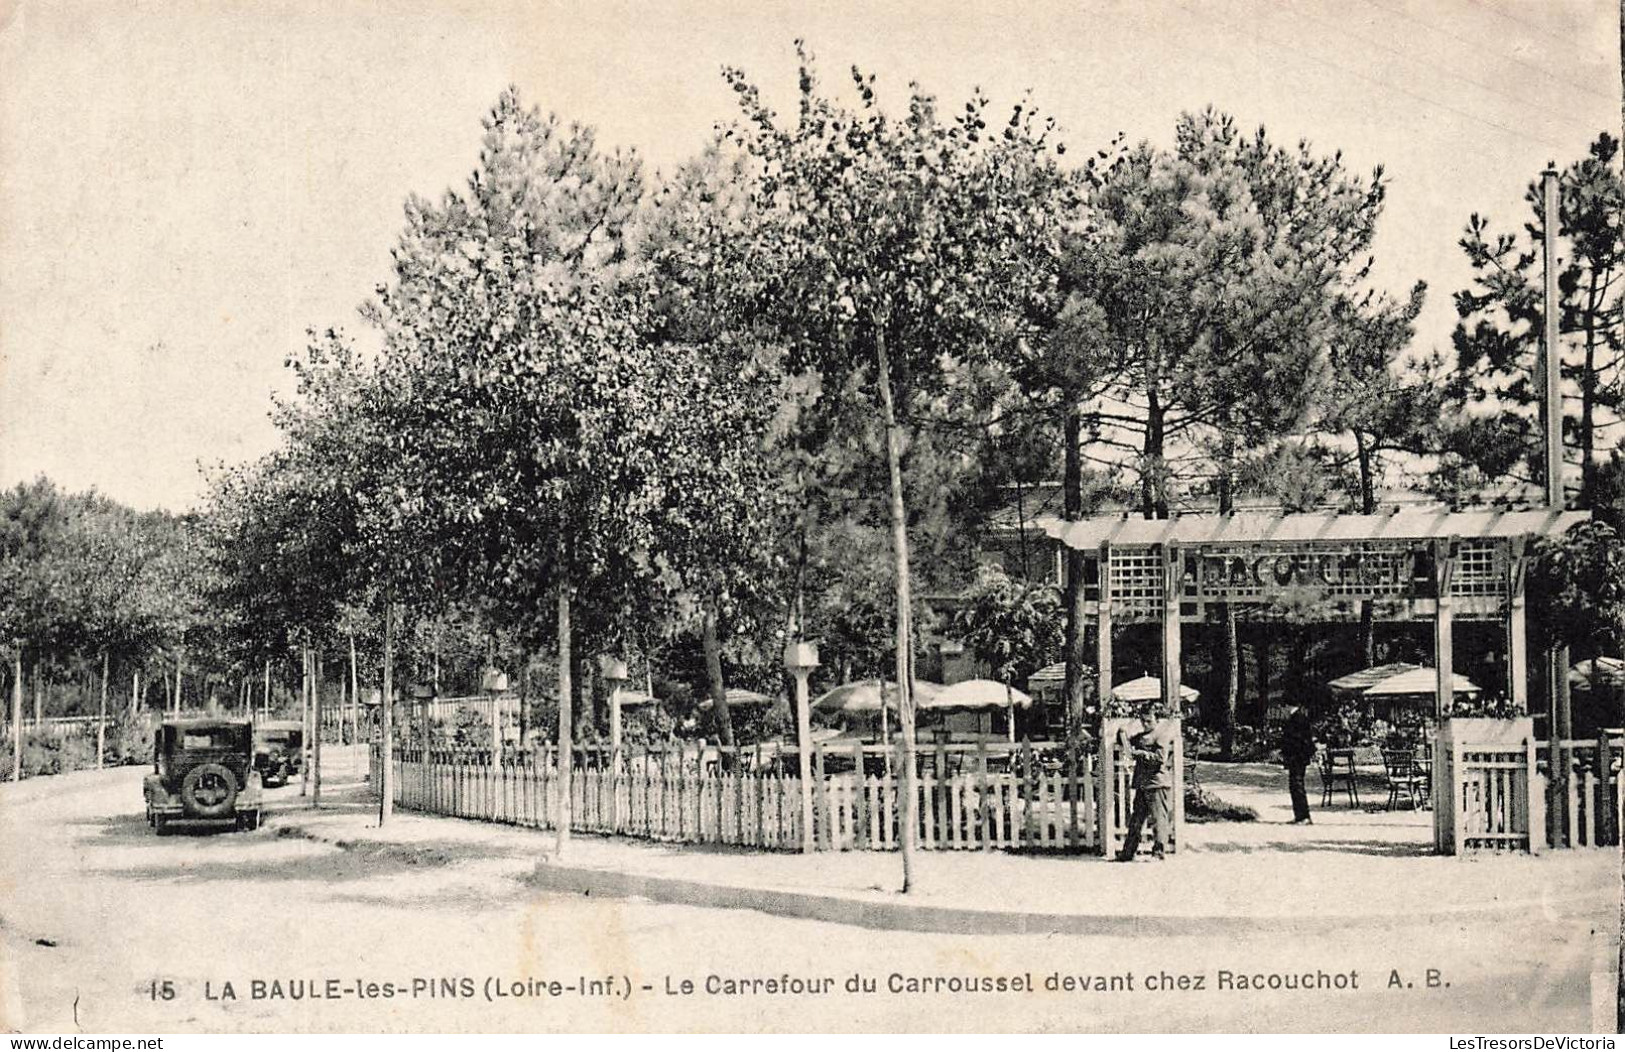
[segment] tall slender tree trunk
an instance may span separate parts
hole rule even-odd
[[[521,647],[519,677],[519,705],[518,718],[519,746],[522,751],[529,746],[529,720],[530,698],[529,690],[530,680],[530,656],[527,650]]]
[[[132,689],[130,698],[129,711],[132,717],[137,716],[141,710],[141,696],[140,669],[138,668],[132,673]]]
[[[1065,605],[1067,616],[1064,632],[1064,693],[1067,715],[1067,730],[1069,739],[1075,738],[1082,729],[1088,684],[1085,626],[1086,620],[1085,560],[1083,552],[1068,545],[1065,550]],[[1082,423],[1081,409],[1069,400],[1063,421],[1064,443],[1063,511],[1067,521],[1076,521],[1083,516],[1081,439]]]
[[[21,780],[22,774],[23,710],[23,667],[22,650],[20,646],[14,657],[13,667],[12,702],[11,714],[13,738],[12,777],[13,782]]]
[[[359,716],[360,706],[358,664],[354,632],[348,632],[349,653],[350,687],[351,694],[350,717],[351,732],[350,739],[352,746],[359,744]]]
[[[36,725],[40,724],[43,719],[43,689],[45,678],[40,662],[36,659],[34,663],[33,692],[33,720]]]
[[[1365,432],[1356,429],[1354,433],[1357,448],[1362,514],[1371,515],[1376,513],[1375,485],[1373,457]],[[1373,667],[1376,662],[1374,604],[1369,598],[1360,602],[1360,629],[1359,644],[1365,668]]]
[[[721,651],[714,608],[708,607],[702,617],[702,645],[707,678],[708,692],[712,701],[720,745],[731,750],[735,744],[730,712],[727,700],[721,657]],[[731,752],[721,753],[723,770],[733,771],[737,764],[737,755]]]
[[[1155,384],[1148,387],[1147,395],[1148,399],[1144,448],[1146,462],[1142,485],[1142,514],[1147,519],[1167,519],[1170,511],[1166,464],[1165,408]]]
[[[1258,677],[1258,694],[1260,711],[1267,713],[1270,702],[1270,695],[1272,688],[1271,662],[1272,658],[1271,633],[1266,625],[1266,630],[1259,633],[1256,651],[1259,672]]]
[[[1227,602],[1218,605],[1223,622],[1223,645],[1225,672],[1223,705],[1220,715],[1220,756],[1227,761],[1234,758],[1235,734],[1240,703],[1240,664],[1241,658],[1239,632],[1234,605]],[[1233,440],[1226,438],[1223,449],[1218,481],[1219,515],[1231,515],[1234,510],[1233,466],[1235,453]]]
[[[384,618],[382,648],[382,696],[380,700],[380,749],[381,755],[379,787],[380,800],[379,821],[381,827],[392,816],[395,781],[393,769],[393,715],[394,701],[393,668],[394,612],[392,600],[386,599],[383,610]]]
[[[903,764],[901,783],[902,800],[898,810],[901,830],[900,849],[903,865],[903,893],[909,893],[915,886],[916,817],[915,715],[912,690],[911,596],[906,512],[901,469],[902,438],[896,417],[884,328],[877,324],[875,339],[877,375],[886,434],[886,455],[889,479],[896,599],[895,673],[897,684]]]
[[[177,719],[182,711],[182,698],[184,667],[184,648],[177,648],[175,657],[176,669],[175,684],[174,709]]]
[[[96,763],[97,769],[104,767],[105,752],[105,730],[107,718],[107,709],[109,678],[109,655],[107,649],[103,647],[100,692],[100,701],[97,728]]]
[[[1018,470],[1015,481],[1017,502],[1019,554],[1021,565],[1021,575],[1023,582],[1030,580],[1031,574],[1025,512],[1025,498],[1024,487]]]
[[[1595,406],[1597,397],[1596,348],[1596,317],[1600,306],[1597,293],[1598,277],[1594,271],[1590,278],[1590,286],[1585,314],[1585,342],[1584,365],[1581,377],[1581,416],[1579,430],[1582,470],[1579,508],[1592,508],[1597,478],[1595,455]]]
[[[558,701],[558,808],[555,857],[562,860],[569,845],[572,816],[571,796],[572,754],[572,670],[571,647],[571,598],[569,585],[561,580],[557,593],[557,638],[558,660],[557,679]]]
[[[301,763],[301,781],[300,796],[307,796],[309,792],[312,765],[310,761],[312,742],[310,724],[312,685],[311,650],[306,644],[301,646],[301,724],[303,736],[303,749],[305,762]]]
[[[312,808],[319,808],[320,804],[323,772],[322,767],[322,745],[323,715],[321,697],[322,662],[320,650],[313,650],[312,657],[313,675],[311,685],[311,704],[313,732],[312,758],[313,762],[312,785]]]

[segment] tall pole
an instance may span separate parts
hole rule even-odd
[[[1543,224],[1543,262],[1542,397],[1546,472],[1545,499],[1549,511],[1561,512],[1565,505],[1563,478],[1563,421],[1559,316],[1557,240],[1561,221],[1558,171],[1550,165],[1542,172]],[[1547,651],[1548,711],[1548,732],[1555,817],[1554,827],[1561,842],[1567,828],[1569,766],[1556,762],[1564,754],[1558,744],[1571,736],[1572,724],[1568,683],[1569,649],[1559,642]]]
[[[1548,167],[1542,174],[1544,222],[1543,254],[1544,266],[1542,386],[1543,392],[1546,476],[1546,504],[1551,509],[1560,510],[1564,507],[1561,378],[1559,332],[1559,312],[1557,262],[1557,239],[1560,222],[1559,183],[1556,167]]]
[[[794,680],[797,733],[801,823],[801,845],[803,853],[811,854],[815,849],[812,754],[809,690],[809,676],[818,663],[816,647],[803,643],[792,643],[786,648],[785,663]],[[861,780],[863,773],[860,769],[857,773]],[[885,708],[882,698],[882,713]]]
[[[269,720],[270,716],[271,665],[271,661],[267,659],[265,663],[263,685],[262,700],[263,718]]]

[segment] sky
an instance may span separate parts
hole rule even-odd
[[[0,1],[0,487],[44,474],[70,490],[94,489],[139,508],[195,506],[206,489],[200,466],[253,459],[276,445],[270,397],[291,387],[286,360],[305,346],[307,330],[337,327],[367,339],[357,308],[385,280],[408,194],[437,195],[467,179],[477,160],[482,117],[509,83],[528,101],[597,129],[601,145],[637,151],[652,169],[672,169],[736,111],[720,68],[742,66],[782,110],[794,104],[796,37],[806,38],[831,88],[854,63],[877,75],[882,97],[902,106],[912,80],[953,106],[979,86],[1000,106],[1031,97],[1058,121],[1072,157],[1103,147],[1118,133],[1167,144],[1178,113],[1212,104],[1286,142],[1304,138],[1362,172],[1383,164],[1391,183],[1372,282],[1400,294],[1419,278],[1431,288],[1415,347],[1447,347],[1454,318],[1449,296],[1470,278],[1456,239],[1475,210],[1508,225],[1524,219],[1523,188],[1547,162],[1576,160],[1599,131],[1621,132],[1620,28],[1618,0],[1075,0],[1032,4],[893,2],[522,3],[408,0]]]

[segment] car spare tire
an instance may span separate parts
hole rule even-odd
[[[187,813],[199,818],[222,818],[232,815],[239,788],[237,781],[230,769],[220,763],[204,763],[187,773],[182,782],[180,796]]]

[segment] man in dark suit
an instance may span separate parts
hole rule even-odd
[[[1123,848],[1114,860],[1121,862],[1132,861],[1138,851],[1147,819],[1151,821],[1153,833],[1153,858],[1164,859],[1172,824],[1172,794],[1174,785],[1175,741],[1171,723],[1158,723],[1154,710],[1148,708],[1140,713],[1141,730],[1131,736],[1126,728],[1119,732],[1120,746],[1132,756],[1134,761],[1133,787],[1134,797]]]
[[[1280,752],[1288,773],[1289,790],[1294,814],[1293,824],[1312,824],[1305,783],[1306,769],[1316,754],[1316,744],[1306,709],[1300,703],[1293,708],[1284,726],[1280,743]]]

